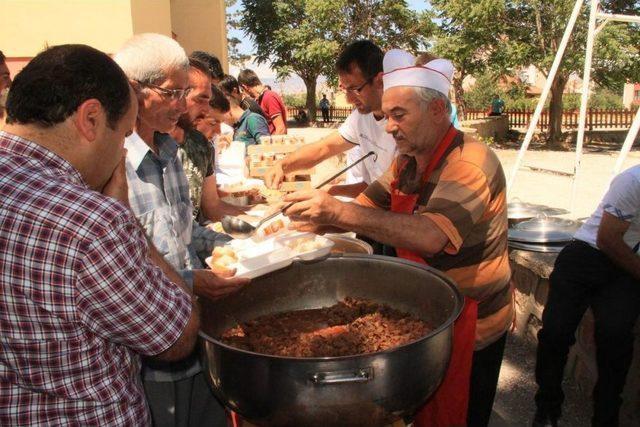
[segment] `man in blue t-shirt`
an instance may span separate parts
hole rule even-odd
[[[260,144],[260,136],[270,136],[267,120],[262,115],[255,113],[250,110],[243,110],[238,102],[235,98],[226,95],[216,86],[212,86],[212,97],[210,103],[212,110],[212,116],[218,121],[230,125],[234,128],[233,140],[243,142],[246,146]]]

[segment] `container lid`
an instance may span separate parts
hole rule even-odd
[[[567,242],[557,243],[528,243],[513,241],[509,241],[509,248],[518,250],[522,250],[534,252],[547,253],[559,253],[565,246]]]
[[[514,219],[533,218],[542,215],[551,216],[568,214],[570,212],[566,210],[567,209],[550,207],[545,205],[523,202],[516,198],[511,202],[507,204],[507,215],[509,219]]]
[[[533,218],[540,214],[542,210],[531,207],[527,207],[521,206],[523,207],[508,207],[507,213],[508,219],[520,219]]]
[[[545,232],[550,232],[554,231],[563,232],[567,232],[571,234],[575,233],[579,227],[579,223],[573,220],[547,216],[539,216],[517,224],[513,227],[518,230]]]
[[[579,222],[572,220],[543,215],[517,224],[512,228],[508,230],[508,240],[526,243],[557,243],[568,242],[572,240],[573,236],[579,227]]]

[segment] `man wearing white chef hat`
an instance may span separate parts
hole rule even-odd
[[[393,136],[399,153],[388,170],[351,203],[344,203],[319,190],[294,193],[284,199],[296,203],[285,211],[297,228],[321,230],[336,229],[353,231],[396,248],[398,256],[442,270],[454,280],[465,297],[465,308],[456,323],[451,361],[445,379],[432,399],[418,412],[415,425],[454,425],[487,426],[490,416],[508,329],[513,319],[513,306],[509,283],[510,275],[507,248],[506,187],[503,170],[497,157],[486,145],[465,137],[452,126],[450,119],[451,106],[448,95],[454,68],[449,60],[423,56],[417,61],[409,52],[393,49],[384,56],[382,111],[387,119],[386,131]]]

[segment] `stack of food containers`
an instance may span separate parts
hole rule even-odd
[[[276,161],[280,160],[305,145],[305,138],[301,136],[285,135],[273,135],[260,137],[260,144],[249,146],[247,150],[249,161],[249,176],[255,178],[262,178],[268,169],[273,166]],[[279,189],[284,192],[292,192],[311,188],[311,176],[315,171],[313,168],[308,170],[298,171],[292,174],[287,174]]]

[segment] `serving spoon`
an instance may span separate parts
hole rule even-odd
[[[264,224],[292,206],[296,202],[291,202],[269,215],[261,219],[257,224],[253,225],[237,217],[227,215],[222,218],[221,223],[225,232],[235,238],[239,238],[243,239],[249,237]],[[377,159],[377,153],[370,151],[353,163],[347,166],[321,183],[314,187],[314,189],[318,189],[329,183],[350,169],[363,161],[370,156],[374,156],[374,163]]]

